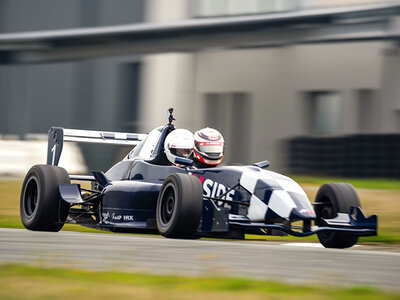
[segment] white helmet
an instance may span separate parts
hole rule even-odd
[[[194,139],[194,152],[193,156],[199,161],[204,164],[212,166],[215,166],[221,163],[223,159],[224,149],[224,139],[219,131],[207,127],[195,132]]]
[[[185,129],[176,129],[169,133],[165,140],[164,145],[166,155],[169,161],[175,165],[180,166],[180,165],[174,161],[177,157],[188,158],[192,152],[193,146],[193,142],[194,138],[192,133]]]

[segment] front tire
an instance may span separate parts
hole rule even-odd
[[[69,211],[69,205],[60,199],[59,192],[59,184],[69,184],[70,180],[67,171],[60,167],[48,165],[34,165],[28,172],[24,180],[22,187],[20,201],[20,214],[23,225],[29,230],[42,231],[49,231],[58,232],[63,226]]]
[[[321,226],[325,225],[323,219],[331,219],[337,217],[337,213],[350,213],[350,208],[357,206],[361,207],[360,201],[356,190],[351,184],[345,183],[329,183],[321,186],[317,193],[315,203],[322,203],[316,206],[315,210],[317,218],[316,221],[316,225]],[[358,242],[358,236],[351,234],[340,232],[319,232],[317,235],[320,242],[325,248],[349,248]]]
[[[196,232],[199,225],[202,212],[203,195],[201,182],[197,177],[187,174],[175,173],[168,176],[163,183],[157,202],[156,215],[157,226],[158,230],[162,236],[170,238],[192,238],[196,237]]]

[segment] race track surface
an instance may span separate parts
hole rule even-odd
[[[50,266],[97,270],[106,270],[153,273],[159,274],[235,276],[268,279],[293,283],[304,283],[347,286],[355,284],[370,285],[388,289],[400,290],[400,251],[363,250],[364,247],[354,247],[347,250],[325,249],[316,244],[281,243],[261,241],[176,240],[153,236],[61,232],[57,233],[35,232],[19,229],[0,229],[0,264],[16,262],[42,266]]]

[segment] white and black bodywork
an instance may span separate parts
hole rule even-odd
[[[210,168],[194,168],[190,159],[180,158],[178,163],[186,167],[173,166],[166,158],[164,150],[164,139],[174,129],[171,109],[168,125],[157,128],[147,134],[140,134],[74,130],[52,127],[49,132],[48,155],[47,165],[35,165],[28,171],[22,187],[20,212],[22,221],[25,227],[32,230],[59,231],[65,223],[72,223],[105,230],[138,232],[143,231],[158,233],[166,237],[177,238],[194,238],[204,236],[235,238],[244,238],[244,234],[309,236],[316,233],[324,247],[345,248],[353,246],[360,236],[377,235],[377,216],[364,217],[356,190],[348,183],[332,183],[323,185],[318,191],[315,202],[311,203],[302,188],[290,178],[264,169],[270,164],[266,161],[247,166],[226,166]],[[136,146],[124,159],[105,172],[95,172],[90,176],[68,175],[64,168],[57,167],[64,141],[95,143],[105,143]],[[71,180],[88,180],[92,182],[92,189],[81,188],[80,184],[72,184]]]

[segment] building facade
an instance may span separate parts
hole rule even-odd
[[[398,45],[388,41],[315,44],[238,50],[208,49],[193,53],[175,53],[141,56],[130,55],[81,61],[22,65],[0,65],[0,134],[22,136],[28,133],[46,133],[51,126],[74,128],[146,132],[165,123],[168,107],[175,107],[176,126],[194,131],[206,126],[215,127],[224,135],[226,142],[225,162],[243,164],[269,159],[274,170],[289,171],[288,141],[299,136],[328,137],[356,134],[398,134],[400,130],[400,57]],[[397,1],[374,1],[370,0],[334,1],[306,0],[302,1],[282,0],[267,1],[261,0],[201,0],[197,1],[175,0],[150,0],[50,1],[22,1],[3,0],[0,4],[0,33],[61,29],[113,25],[143,22],[167,22],[180,19],[200,18],[319,9],[348,5],[364,5]],[[108,146],[99,150],[97,146],[82,145],[89,168],[106,168],[124,153]],[[400,22],[394,18],[391,26],[398,31]]]
[[[267,159],[271,161],[271,168],[282,171],[289,171],[288,140],[300,136],[325,137],[359,134],[400,134],[400,128],[400,55],[398,45],[392,42],[374,41],[368,42],[314,44],[239,50],[212,49],[191,54],[165,54],[146,57],[146,70],[143,76],[142,98],[147,105],[142,106],[141,114],[147,121],[148,129],[159,121],[150,116],[159,115],[170,106],[177,106],[178,125],[194,130],[207,126],[214,126],[223,133],[226,141],[226,162],[246,164]],[[375,1],[322,1],[269,1],[267,6],[265,1],[214,1],[198,1],[193,7],[193,2],[176,0],[169,2],[169,10],[156,5],[157,1],[150,1],[151,20],[162,21],[172,20],[177,18],[219,16],[248,13],[277,12],[331,7],[337,5],[360,5],[383,2]],[[398,29],[398,20],[393,20],[393,31]],[[154,107],[151,101],[158,101]]]
[[[46,134],[51,126],[70,128],[134,131],[138,129],[137,119],[138,115],[141,57],[127,55],[122,57],[114,57],[83,61],[69,61],[53,63],[15,65],[0,65],[0,135],[22,138],[29,133]],[[145,6],[142,0],[91,1],[69,0],[56,1],[46,0],[34,1],[24,0],[20,1],[2,0],[0,4],[0,33],[7,33],[105,26],[143,22]],[[99,148],[92,145],[81,145],[89,168],[108,168],[114,161],[117,148],[108,146]]]

